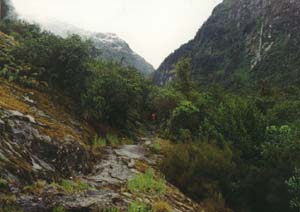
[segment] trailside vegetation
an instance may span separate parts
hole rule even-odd
[[[167,179],[196,201],[212,204],[216,211],[222,211],[229,207],[236,211],[254,212],[277,211],[291,212],[299,210],[300,128],[300,89],[295,86],[282,89],[274,87],[261,86],[251,91],[227,89],[215,84],[203,87],[192,81],[190,59],[183,59],[177,65],[174,80],[164,87],[156,86],[146,79],[133,68],[124,68],[118,63],[98,61],[93,55],[95,50],[89,41],[74,35],[64,38],[42,30],[37,26],[18,21],[1,21],[0,30],[11,37],[6,39],[7,45],[1,46],[0,59],[0,76],[17,83],[45,91],[55,95],[59,94],[69,98],[80,116],[97,127],[103,124],[128,134],[150,123],[151,113],[155,113],[157,118],[153,124],[159,135],[173,141],[173,146],[162,162],[161,168]],[[153,174],[149,172],[145,176],[141,175],[131,181],[129,187],[133,190],[148,190],[146,183],[151,181],[155,190],[164,191],[163,183],[156,183]],[[111,138],[106,140],[96,137],[93,142],[94,147],[104,146],[108,143],[114,143]],[[5,188],[4,180],[0,186]]]

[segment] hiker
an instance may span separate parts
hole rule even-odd
[[[152,115],[152,121],[155,122],[156,120],[156,113],[152,113],[151,117]]]

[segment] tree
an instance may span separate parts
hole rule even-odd
[[[182,93],[170,86],[167,87],[154,87],[150,95],[149,100],[149,104],[153,105],[152,107],[157,113],[159,121],[164,121],[168,120],[171,116],[172,115],[172,111],[178,106],[180,102],[184,100],[185,98]]]
[[[26,40],[25,40],[12,51],[13,56],[19,61],[21,61],[26,64],[30,64],[33,68],[31,74],[35,76],[37,80],[47,82],[51,87],[62,91],[66,94],[77,100],[84,88],[85,82],[85,78],[88,74],[87,64],[91,57],[91,47],[89,41],[82,41],[80,37],[75,35],[69,37],[65,39],[54,35],[48,32],[43,32],[37,33],[34,29],[34,33],[31,33],[32,29],[27,32],[33,36],[27,36]]]
[[[144,99],[144,89],[145,81],[142,76],[134,69],[121,67],[119,64],[113,63],[96,62],[91,67],[92,71],[91,75],[87,80],[87,88],[82,97],[83,108],[85,108],[90,117],[95,121],[108,124],[109,125],[121,129],[127,129],[138,121],[140,120],[140,114],[142,110],[141,106]]]
[[[181,133],[188,134],[186,133],[191,132],[195,133],[199,127],[199,118],[198,114],[199,112],[198,108],[194,106],[192,102],[188,101],[183,101],[179,103],[179,104],[173,111],[171,118],[169,122],[169,128],[172,135],[180,136],[181,137],[180,133],[183,134]]]
[[[298,211],[300,211],[300,169],[295,169],[295,173],[293,177],[289,178],[286,182],[287,186],[288,184],[289,191],[292,197],[291,201],[290,202],[290,206]]]

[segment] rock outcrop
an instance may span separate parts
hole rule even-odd
[[[87,185],[87,189],[74,193],[69,193],[63,192],[51,185],[44,185],[38,194],[34,193],[22,193],[18,195],[17,202],[27,211],[48,211],[58,205],[63,207],[69,211],[78,211],[82,210],[91,211],[105,211],[118,208],[121,211],[127,211],[128,205],[133,202],[141,202],[152,205],[159,201],[165,202],[171,207],[173,212],[192,212],[205,211],[200,205],[195,203],[184,195],[176,188],[170,184],[167,184],[167,192],[161,195],[141,192],[137,193],[130,192],[127,187],[128,182],[137,175],[145,171],[144,169],[154,167],[158,163],[156,155],[152,154],[142,138],[139,144],[133,145],[125,145],[117,148],[105,147],[103,150],[103,159],[98,162],[91,173],[87,175],[77,175],[75,179]]]
[[[185,44],[165,59],[155,74],[156,83],[164,84],[172,79],[174,66],[181,58],[190,57],[192,60],[193,74],[193,78],[199,81],[203,84],[209,84],[213,82],[219,82],[228,87],[232,87],[240,85],[253,85],[261,80],[284,87],[290,85],[299,85],[300,79],[299,61],[300,51],[299,45],[300,41],[300,2],[296,0],[226,0],[216,7],[211,16],[198,32],[194,39]]]
[[[57,111],[56,107],[47,96],[36,91],[24,89],[17,86],[13,86],[0,79],[0,168],[1,172],[0,177],[14,181],[17,184],[26,184],[31,183],[39,179],[45,179],[52,180],[58,177],[66,177],[71,176],[75,173],[86,173],[91,170],[92,164],[87,143],[90,133],[84,131],[83,125],[79,124],[70,116],[62,110]],[[60,118],[65,116],[65,119]]]

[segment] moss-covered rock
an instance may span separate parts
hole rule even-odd
[[[1,175],[3,179],[11,179],[19,184],[27,184],[39,179],[50,180],[59,177],[68,177],[78,173],[85,173],[90,172],[93,162],[88,145],[89,139],[92,133],[92,129],[86,125],[74,120],[71,115],[67,113],[59,106],[55,107],[55,103],[51,101],[47,95],[31,90],[22,88],[2,80],[0,86],[0,139],[1,143],[0,150],[0,163]]]

